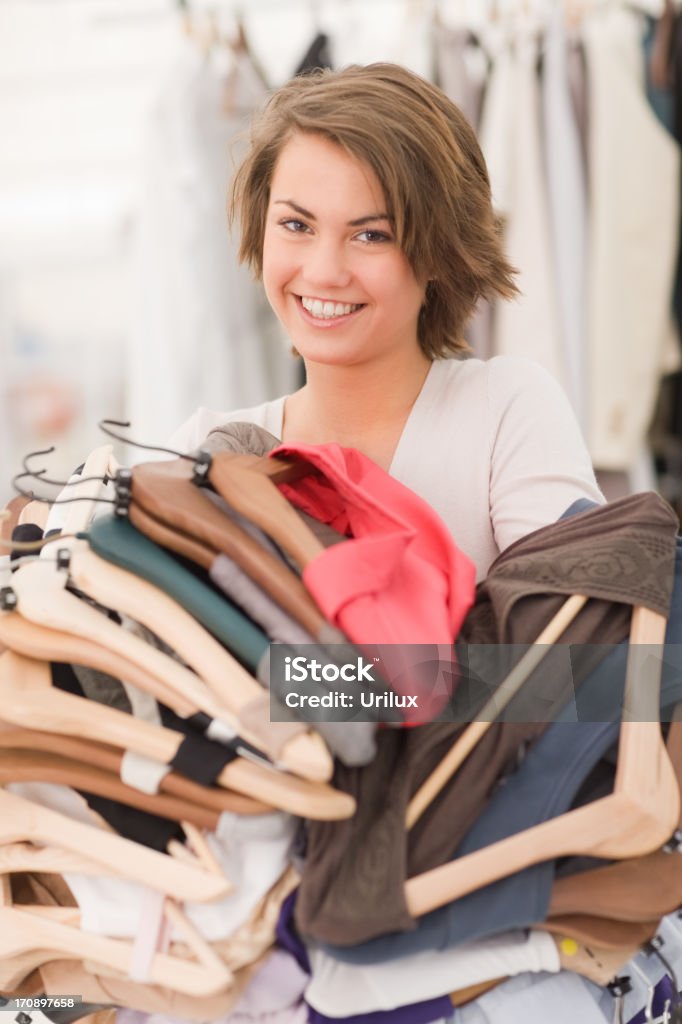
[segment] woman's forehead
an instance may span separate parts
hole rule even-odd
[[[321,204],[326,207],[341,206],[357,208],[359,217],[387,215],[387,206],[382,187],[374,171],[370,166],[335,142],[322,136],[309,133],[296,133],[283,145],[273,170],[270,193],[271,202],[293,201],[295,205],[306,207],[312,214],[317,213],[305,202]]]

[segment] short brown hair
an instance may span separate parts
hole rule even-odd
[[[435,86],[400,65],[377,63],[366,66],[353,65],[339,71],[318,71],[292,79],[274,93],[252,124],[250,149],[234,176],[230,204],[230,219],[239,218],[241,226],[240,259],[248,263],[258,278],[262,272],[263,239],[272,177],[276,161],[285,143],[296,132],[316,134],[331,140],[371,168],[381,185],[396,236],[418,280],[428,281],[418,326],[419,345],[429,358],[442,358],[468,349],[462,333],[480,298],[511,298],[518,292],[512,277],[515,272],[504,255],[497,216],[493,213],[488,172],[474,132],[461,111]]]

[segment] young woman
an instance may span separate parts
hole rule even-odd
[[[514,298],[513,269],[505,259],[492,206],[487,171],[475,135],[463,115],[439,89],[399,65],[377,64],[295,78],[275,93],[253,125],[250,150],[235,177],[231,208],[241,227],[241,256],[262,279],[268,299],[305,364],[306,384],[295,393],[254,408],[225,413],[200,409],[170,441],[185,451],[198,446],[212,428],[226,420],[255,422],[286,442],[335,443],[356,448],[425,499],[443,517],[460,549],[472,558],[481,579],[498,552],[523,535],[555,520],[579,497],[602,501],[584,443],[566,398],[552,378],[535,363],[501,356],[485,362],[468,357],[463,331],[480,298]]]

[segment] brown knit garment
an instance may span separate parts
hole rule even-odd
[[[378,751],[373,763],[362,769],[337,766],[332,785],[355,796],[358,808],[352,819],[336,822],[309,822],[306,861],[295,910],[297,927],[304,935],[338,945],[352,945],[389,932],[408,930],[416,925],[407,910],[404,895],[404,879],[448,861],[488,800],[495,785],[522,745],[545,730],[545,723],[494,723],[451,780],[407,835],[404,829],[407,801],[436,766],[464,728],[454,723],[432,723],[405,730],[384,730],[377,733]]]
[[[404,902],[404,880],[450,859],[519,748],[542,733],[552,717],[546,716],[544,721],[495,723],[407,836],[404,825],[407,802],[464,728],[453,723],[434,723],[400,733],[380,732],[376,761],[362,769],[337,769],[333,785],[355,796],[358,808],[355,817],[344,822],[309,822],[306,861],[296,909],[296,923],[303,935],[339,946],[359,943],[377,936],[414,927]],[[641,494],[580,514],[537,531],[516,542],[495,561],[486,580],[478,586],[476,601],[458,637],[470,644],[523,644],[533,642],[570,594],[586,594],[591,599],[562,637],[563,642],[606,645],[622,641],[629,633],[632,606],[640,604],[667,615],[672,590],[677,520],[669,506],[656,494]],[[560,708],[576,675],[556,669],[562,652],[550,651],[552,669],[542,666],[527,682],[531,690],[539,684],[551,707]],[[469,708],[482,704],[474,675],[467,678]],[[582,663],[583,676],[594,664],[594,657]]]
[[[514,543],[495,560],[486,579],[478,586],[475,603],[464,623],[457,639],[469,643],[532,643],[570,594],[582,594],[593,598],[563,634],[561,643],[609,644],[621,642],[629,633],[631,606],[642,605],[667,616],[673,584],[675,545],[678,521],[670,506],[655,493],[642,493],[601,506],[540,529]]]

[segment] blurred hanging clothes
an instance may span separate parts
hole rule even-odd
[[[488,57],[490,68],[482,102],[478,127],[478,137],[488,170],[494,209],[503,226],[509,213],[510,205],[510,162],[514,92],[513,62],[510,38],[506,29],[498,23],[491,22],[486,27],[482,45]],[[477,357],[486,359],[494,355],[494,328],[497,303],[482,303],[471,323],[467,325],[466,336]]]
[[[331,37],[334,67],[340,68],[350,64],[369,64],[378,60],[398,63],[430,80],[433,74],[433,22],[429,4],[403,0],[346,0],[342,3],[325,5],[325,26]]]
[[[434,37],[436,79],[441,88],[452,101],[458,106],[474,129],[478,130],[489,61],[478,40],[466,27],[451,28],[444,25],[438,25]]]
[[[634,12],[620,7],[594,11],[582,23],[589,84],[589,139],[590,223],[588,245],[587,343],[588,347],[588,443],[595,466],[608,470],[629,470],[641,455],[663,371],[670,371],[670,305],[679,231],[678,211],[680,162],[678,147],[659,122],[645,98],[640,20]]]
[[[507,138],[508,182],[505,239],[509,262],[519,268],[517,284],[522,294],[514,301],[499,304],[495,312],[494,347],[496,354],[522,355],[539,362],[559,381],[567,392],[565,367],[559,331],[553,255],[551,250],[547,187],[543,159],[540,124],[540,96],[537,69],[539,37],[536,24],[529,20],[519,23],[515,33],[510,73],[512,96],[505,101],[512,106]]]
[[[134,245],[135,303],[127,356],[126,413],[139,435],[153,440],[169,435],[199,404],[233,407],[255,402],[289,389],[294,382],[294,363],[283,345],[261,289],[237,261],[238,238],[228,231],[226,212],[228,184],[239,155],[235,137],[247,127],[252,112],[264,99],[266,88],[245,47],[214,49],[206,55],[192,39],[182,38],[174,65],[149,117]]]
[[[489,68],[489,59],[476,36],[465,27],[454,28],[436,23],[434,37],[434,55],[436,80],[445,93],[463,112],[474,129],[478,132],[483,100]],[[492,325],[492,305],[485,300],[481,300],[472,319],[466,326],[465,337],[477,357],[484,359],[491,355]]]
[[[478,130],[480,143],[488,170],[495,212],[504,220],[508,216],[511,204],[510,187],[510,158],[512,142],[512,129],[513,111],[516,99],[512,43],[507,29],[497,23],[490,23],[486,27],[483,45],[489,57],[491,69],[482,105]]]
[[[555,5],[550,14],[545,36],[542,94],[544,122],[544,156],[547,178],[551,249],[556,276],[556,292],[559,317],[558,329],[566,374],[565,379],[569,397],[581,427],[585,426],[584,406],[587,389],[585,325],[587,206],[586,184],[580,138],[571,95],[568,66],[568,44],[563,5]]]

